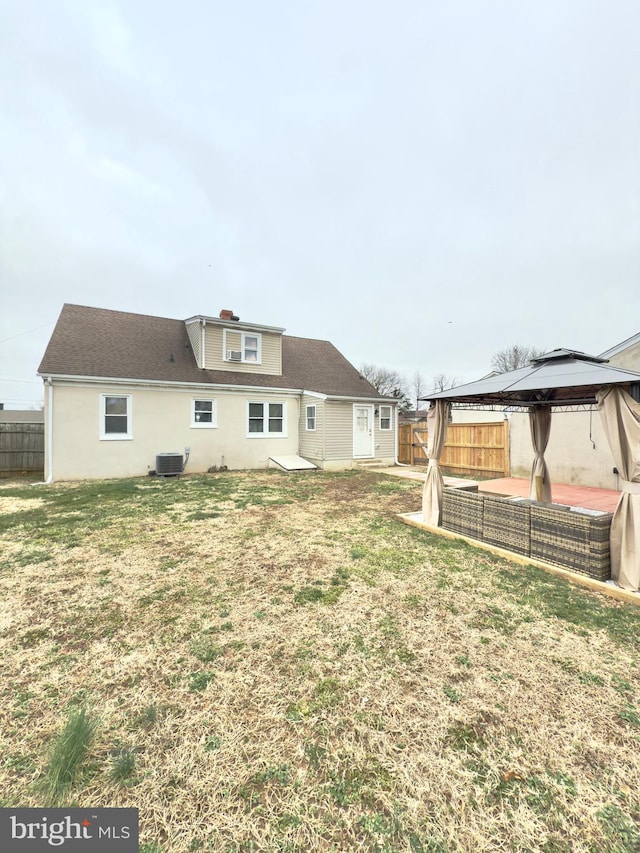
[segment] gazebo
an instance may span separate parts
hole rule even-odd
[[[439,464],[451,407],[481,410],[493,409],[526,410],[529,414],[534,458],[531,476],[530,500],[547,503],[551,501],[551,482],[544,455],[552,424],[552,412],[580,409],[588,410],[597,408],[620,476],[621,496],[612,520],[610,538],[611,576],[623,589],[640,591],[640,374],[611,366],[606,360],[574,350],[556,349],[532,360],[528,366],[424,397],[430,404],[428,419],[428,466],[423,495],[423,521],[435,527],[441,526],[443,479]]]

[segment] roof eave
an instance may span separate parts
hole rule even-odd
[[[600,357],[603,358],[609,359],[637,343],[640,343],[640,332],[627,339],[600,353]]]
[[[248,392],[269,392],[293,394],[302,394],[304,389],[255,385],[246,385],[223,383],[201,382],[191,382],[184,380],[177,381],[119,377],[108,377],[73,375],[39,372],[36,374],[44,380],[52,380],[90,384],[110,384],[147,386],[176,388],[181,387],[186,388],[218,390],[228,390]]]
[[[397,404],[401,401],[394,397],[370,396],[346,395],[327,394],[325,399],[337,401],[372,402],[386,404],[390,403]]]
[[[278,334],[284,334],[285,328],[281,327],[277,327],[237,320],[228,320],[202,315],[196,315],[189,318],[184,321],[185,325],[189,323],[205,321],[205,323],[234,329],[251,330],[255,330],[263,332],[270,332]]]

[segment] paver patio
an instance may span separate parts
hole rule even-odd
[[[583,486],[552,483],[552,498],[555,503],[603,511],[612,512],[616,509],[620,496],[620,491]],[[511,477],[478,482],[479,489],[484,492],[490,492],[500,495],[519,497],[529,497],[530,483],[528,479]],[[394,467],[379,470],[383,473],[418,480],[424,480],[426,476],[426,469],[422,470],[415,468]],[[477,481],[459,478],[444,476],[445,486],[469,485]]]

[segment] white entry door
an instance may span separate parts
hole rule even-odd
[[[373,457],[374,453],[374,440],[373,429],[374,407],[370,405],[354,405],[354,449],[353,454],[355,458]]]

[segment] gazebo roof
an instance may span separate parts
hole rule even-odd
[[[462,408],[524,407],[541,405],[563,407],[596,406],[596,392],[604,386],[620,385],[630,391],[634,385],[640,390],[640,374],[609,365],[605,359],[569,349],[556,349],[532,360],[528,366],[505,373],[499,374],[420,398],[427,401],[446,400]]]

